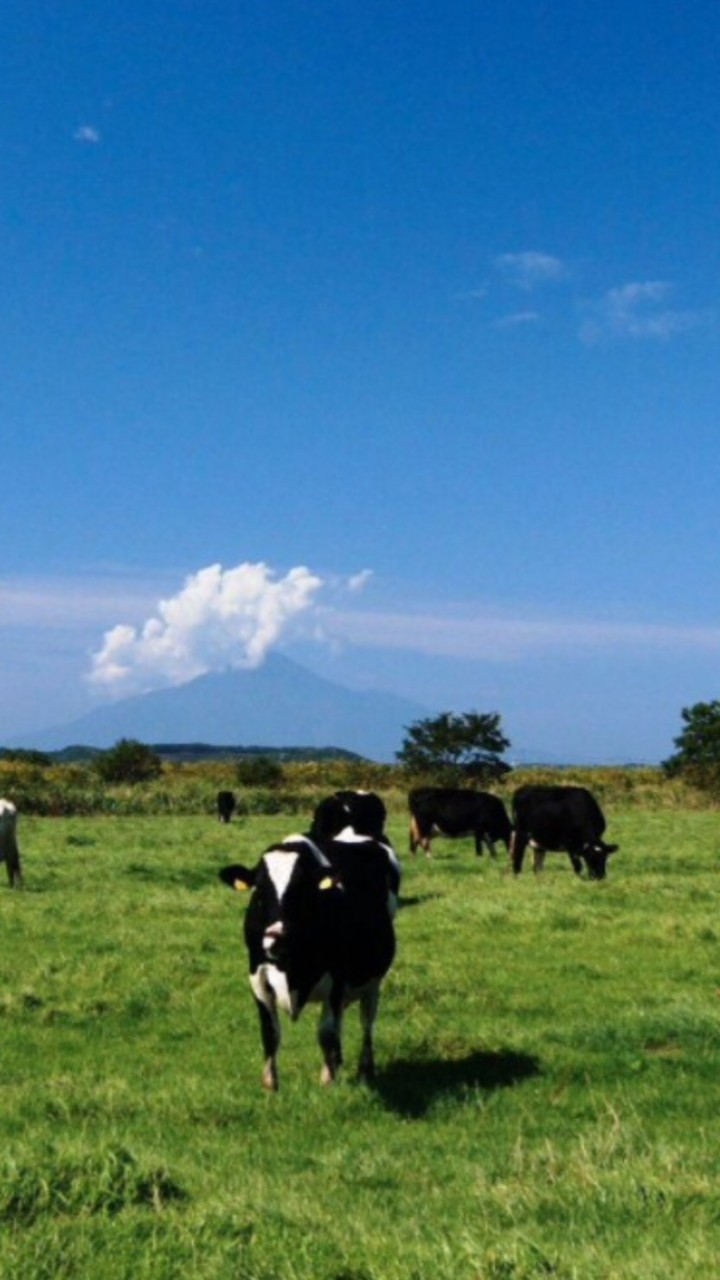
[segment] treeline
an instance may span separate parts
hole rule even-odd
[[[90,815],[144,815],[159,814],[214,815],[218,790],[233,789],[238,800],[237,814],[275,814],[300,815],[309,813],[323,796],[341,787],[380,791],[392,816],[407,813],[407,790],[417,785],[444,785],[443,777],[430,773],[416,774],[398,765],[339,759],[284,762],[266,756],[237,760],[161,763],[155,775],[139,781],[113,781],[102,776],[95,763],[50,764],[14,759],[0,760],[0,795],[13,801],[21,812],[49,816]],[[517,768],[499,781],[483,786],[508,800],[515,788],[529,782],[571,783],[590,787],[603,805],[627,808],[665,809],[717,807],[717,799],[680,777],[670,777],[660,768],[644,767],[544,768]]]

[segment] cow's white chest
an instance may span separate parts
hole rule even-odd
[[[290,988],[286,973],[273,964],[266,963],[259,966],[250,978],[251,987],[257,999],[273,1012],[276,1008],[284,1011],[293,1021],[299,1016],[298,999],[298,991]],[[329,996],[332,985],[330,973],[325,973],[312,989],[305,1003],[323,1003]]]
[[[270,963],[266,963],[259,966],[250,976],[250,984],[256,998],[273,1013],[278,1006],[292,1018],[297,1017],[297,1005],[298,999],[297,992],[290,989],[286,973],[275,965]]]

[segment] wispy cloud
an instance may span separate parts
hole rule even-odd
[[[147,578],[138,580],[127,574],[107,573],[102,575],[85,575],[69,578],[27,578],[7,577],[0,580],[0,628],[32,628],[76,631],[88,627],[101,627],[120,611],[131,617],[141,617],[158,597],[159,579],[151,581]]]
[[[83,144],[96,145],[101,142],[101,133],[96,127],[89,125],[81,125],[73,132],[73,139],[78,142]]]
[[[374,575],[373,570],[369,569],[365,569],[349,577],[347,581],[348,590],[354,593],[361,592],[368,584]]]
[[[258,667],[295,617],[309,610],[324,581],[303,566],[293,568],[283,577],[278,577],[265,563],[244,563],[226,571],[217,563],[190,575],[178,595],[158,602],[156,613],[139,627],[121,623],[106,632],[101,650],[94,654],[90,682],[120,696],[183,683],[205,673],[229,668]]]
[[[432,656],[493,662],[517,661],[529,657],[638,649],[648,652],[684,650],[720,654],[720,627],[679,627],[643,622],[609,623],[592,619],[552,618],[502,615],[488,611],[469,616],[465,610],[454,615],[445,608],[442,614],[351,612],[329,609],[323,611],[324,634],[343,643],[363,647],[406,651]]]
[[[495,328],[505,329],[525,326],[535,324],[541,322],[541,315],[536,311],[522,311],[520,312],[512,313],[502,317],[495,322]]]
[[[633,282],[608,290],[599,301],[589,305],[587,318],[581,326],[580,335],[585,344],[593,345],[608,341],[628,339],[645,339],[666,341],[681,333],[705,323],[710,319],[707,312],[676,309],[668,305],[673,291],[672,283],[661,280]]]
[[[558,257],[542,252],[530,250],[516,253],[505,253],[493,258],[493,266],[511,285],[524,291],[531,291],[541,286],[557,282],[565,276],[566,270],[564,263]]]
[[[483,285],[461,291],[455,295],[456,299],[460,301],[465,301],[474,302],[481,301],[487,297],[489,292],[488,287]]]

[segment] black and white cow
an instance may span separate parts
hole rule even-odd
[[[410,852],[414,854],[420,845],[430,857],[432,836],[438,835],[452,838],[469,835],[474,835],[476,854],[481,855],[486,843],[492,856],[496,857],[495,844],[499,840],[508,848],[512,831],[511,824],[502,800],[491,793],[462,789],[425,787],[412,790],[408,797],[410,813]]]
[[[231,790],[220,790],[217,795],[217,807],[218,819],[224,823],[229,823],[236,806],[236,802],[234,794]]]
[[[16,830],[17,826],[17,811],[15,806],[10,800],[0,799],[0,861],[5,861],[8,880],[11,887],[20,887],[22,883],[22,878]]]
[[[384,802],[375,792],[359,790],[338,790],[333,794],[343,805],[347,816],[346,823],[351,826],[359,833],[379,839],[383,838],[387,812]]]
[[[256,867],[230,866],[220,872],[221,879],[233,889],[253,889],[245,917],[244,934],[249,956],[250,982],[259,1014],[264,1060],[262,1086],[273,1091],[278,1088],[277,1055],[280,1043],[280,1009],[295,1022],[308,1002],[321,1003],[318,1037],[323,1057],[321,1083],[332,1083],[342,1062],[342,1017],[347,1005],[359,1001],[363,1038],[358,1070],[360,1078],[371,1079],[374,1073],[373,1032],[381,984],[394,959],[395,941],[392,919],[388,906],[388,863],[386,847],[373,841],[316,840],[296,834],[269,848]]]
[[[516,875],[520,873],[527,844],[533,849],[533,867],[536,872],[541,872],[546,851],[567,851],[576,874],[580,875],[584,861],[590,879],[605,879],[607,859],[619,846],[605,843],[602,838],[607,823],[595,797],[585,787],[566,785],[526,785],[514,793],[512,804],[515,828],[511,845],[511,864]]]
[[[391,914],[395,914],[398,905],[401,876],[401,867],[393,846],[384,832],[386,808],[381,798],[372,792],[342,790],[336,792],[319,803],[314,812],[312,825],[309,834],[312,839],[319,842],[329,839],[356,845],[360,848],[369,841],[380,845],[386,852],[388,864],[389,902]]]

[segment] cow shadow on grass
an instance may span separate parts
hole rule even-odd
[[[541,1074],[540,1062],[534,1056],[509,1050],[494,1052],[477,1050],[460,1059],[446,1060],[440,1059],[398,1060],[390,1064],[372,1083],[373,1088],[388,1109],[405,1118],[421,1119],[436,1102],[449,1099],[461,1100],[476,1092],[490,1093],[498,1089],[511,1087]]]
[[[443,895],[437,891],[424,894],[412,896],[399,895],[398,909],[404,909],[410,907],[421,905],[434,900],[440,899]]]

